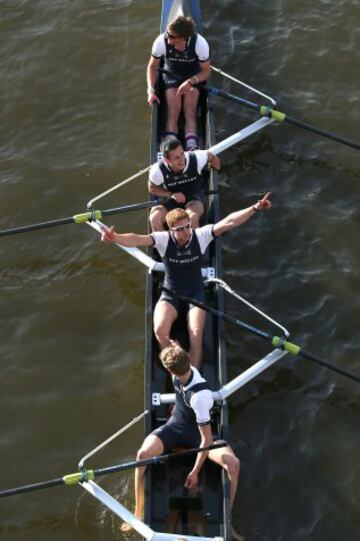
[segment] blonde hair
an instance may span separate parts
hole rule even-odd
[[[190,219],[189,215],[185,209],[180,208],[176,208],[168,212],[166,216],[166,222],[169,228],[173,227],[177,224],[176,223],[183,219]]]
[[[160,359],[164,367],[172,373],[178,376],[184,375],[189,371],[190,367],[190,361],[188,353],[184,349],[177,345],[170,345],[162,350],[160,355]]]

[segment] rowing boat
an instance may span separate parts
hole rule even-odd
[[[147,541],[176,541],[180,537],[189,541],[231,541],[231,527],[227,478],[222,479],[219,469],[209,462],[203,466],[200,492],[188,494],[183,487],[183,481],[193,462],[195,454],[204,449],[197,448],[140,461],[133,461],[103,468],[88,469],[85,463],[139,421],[145,421],[146,434],[166,420],[169,404],[174,402],[174,395],[166,392],[170,384],[158,363],[158,347],[153,335],[152,312],[159,294],[157,285],[162,280],[163,264],[136,248],[128,248],[117,244],[118,248],[128,253],[147,267],[146,320],[145,411],[85,455],[78,463],[78,471],[51,480],[0,490],[0,498],[62,485],[70,486],[78,485],[118,517],[127,522]],[[213,388],[213,397],[217,408],[214,420],[214,429],[225,438],[228,434],[228,420],[226,402],[231,395],[288,354],[300,356],[358,382],[360,376],[324,360],[289,341],[287,329],[242,298],[221,280],[221,249],[219,239],[212,244],[207,256],[205,274],[208,282],[207,303],[202,306],[209,314],[205,328],[203,373]],[[274,109],[275,102],[272,98],[212,66],[213,70],[266,99],[270,105],[261,106],[218,89],[207,87],[210,93],[228,98],[260,113],[262,117],[219,143],[214,142],[214,126],[206,94],[202,92],[199,110],[199,124],[201,147],[210,149],[213,154],[218,154],[276,121],[285,121],[285,115]],[[267,341],[274,349],[228,383],[226,379],[226,369],[222,321],[226,321]],[[146,482],[145,522],[136,517],[116,498],[95,482],[94,478],[149,465]],[[92,207],[95,202],[147,172],[147,167],[93,198],[87,205],[87,212],[70,217],[0,231],[0,237],[73,223],[85,223],[101,235],[104,225],[100,220],[104,216],[148,208],[157,202],[152,201],[100,211]],[[281,329],[281,336],[275,336],[222,312],[224,290],[255,311],[273,325]],[[180,8],[195,19],[198,31],[201,31],[201,18],[198,0],[171,1],[163,0],[161,30],[165,28],[169,19],[177,15]],[[218,220],[219,204],[217,190],[217,174],[209,173],[206,178],[208,193],[206,204],[206,221]],[[160,136],[166,112],[155,105],[152,114],[151,162],[157,159]],[[287,117],[289,122],[353,147],[360,148],[359,144],[304,124]],[[186,343],[184,320],[175,329],[175,336]],[[161,83],[158,92],[162,97]]]
[[[183,485],[192,463],[187,460],[180,465],[173,466],[169,463],[148,469],[145,485],[145,522],[157,531],[210,536],[220,536],[230,540],[230,508],[229,489],[227,477],[222,475],[221,468],[207,461],[202,470],[200,478],[200,490],[191,494]],[[152,273],[147,275],[146,294],[146,341],[145,364],[145,408],[151,412],[147,417],[145,423],[145,435],[149,434],[166,420],[168,405],[155,406],[156,395],[166,393],[169,389],[169,378],[159,366],[159,348],[153,332],[153,310],[159,296],[159,284],[163,277]],[[219,388],[226,380],[226,360],[221,322],[208,315],[204,332],[204,348],[202,373],[213,389]],[[202,33],[200,6],[198,0],[163,0],[160,32],[164,32],[169,22],[181,14],[193,17],[197,32]],[[161,135],[164,131],[164,126],[166,115],[165,99],[160,76],[157,90],[161,105],[153,104],[151,127],[151,164],[157,160]],[[198,131],[200,148],[210,148],[214,143],[214,121],[208,106],[208,99],[205,91],[201,91],[198,112]],[[204,223],[214,223],[219,219],[218,177],[213,170],[205,175],[205,192],[215,192],[206,196]],[[213,430],[223,438],[228,439],[228,417],[227,406],[223,403],[216,411],[213,421]],[[205,262],[209,273],[213,269],[217,277],[221,276],[221,247],[219,241],[210,246]],[[223,306],[223,293],[216,287],[208,287],[207,292],[207,302],[221,310]],[[187,336],[185,317],[180,317],[174,328],[174,337],[186,346]]]

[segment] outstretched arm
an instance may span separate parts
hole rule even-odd
[[[109,241],[121,244],[123,246],[129,247],[146,246],[153,246],[153,238],[149,235],[140,235],[133,233],[126,233],[122,234],[115,232],[113,227],[109,228],[106,226],[102,226],[102,232],[101,241],[105,242]]]
[[[213,233],[215,237],[217,237],[228,231],[237,227],[245,223],[258,212],[264,210],[271,208],[271,202],[269,199],[271,192],[269,192],[254,205],[242,210],[236,211],[230,214],[222,220],[215,224],[213,228]]]

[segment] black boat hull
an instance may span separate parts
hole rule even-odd
[[[219,467],[207,460],[202,470],[200,478],[200,491],[191,494],[184,486],[184,481],[194,462],[194,457],[181,464],[173,465],[169,463],[148,468],[145,481],[145,523],[149,524],[155,531],[211,537],[220,536],[227,541],[231,539],[229,486],[227,477]],[[159,363],[159,348],[153,332],[153,310],[159,296],[159,284],[162,280],[162,274],[151,273],[147,274],[146,294],[146,340],[145,363],[145,406],[150,412],[145,423],[145,436],[150,433],[168,418],[168,405],[154,406],[152,402],[153,394],[172,392],[170,379]],[[208,314],[204,334],[204,349],[202,373],[215,391],[226,382],[226,363],[222,322]],[[197,31],[202,31],[200,7],[198,0],[163,0],[161,24],[161,33],[165,30],[168,23],[182,10],[184,14],[192,16],[197,24]],[[166,115],[165,102],[160,79],[157,90],[162,105],[153,104],[151,126],[151,164],[157,160],[162,132],[163,134]],[[202,91],[200,98],[198,120],[198,131],[201,148],[208,148],[215,144],[214,125],[206,91]],[[206,196],[204,223],[213,223],[219,220],[219,202],[217,173],[212,171],[206,174],[206,190],[213,193]],[[210,246],[205,258],[204,264],[215,269],[216,276],[221,278],[222,270],[220,239],[216,239]],[[213,428],[223,439],[228,439],[228,414],[226,404],[222,404],[216,411]],[[222,311],[223,305],[223,296],[217,287],[212,286],[207,289],[207,302]],[[187,342],[186,321],[180,317],[174,328],[174,337],[186,346]]]

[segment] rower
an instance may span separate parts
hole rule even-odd
[[[167,290],[162,293],[154,311],[154,333],[162,349],[170,345],[171,341],[170,335],[173,324],[181,312],[187,310],[187,318],[189,338],[189,353],[191,362],[195,367],[200,368],[202,361],[202,348],[203,334],[206,312],[200,308],[180,301],[176,294],[186,296],[201,302],[205,302],[205,293],[201,270],[202,258],[209,244],[217,237],[224,233],[240,226],[246,222],[261,210],[272,208],[268,192],[263,198],[248,208],[233,212],[215,224],[209,224],[193,230],[190,221],[187,211],[183,209],[174,209],[167,214],[166,219],[169,231],[154,232],[149,235],[142,235],[131,233],[116,233],[113,228],[104,227],[101,239],[105,241],[112,241],[127,247],[143,246],[156,248],[162,258],[165,268],[165,278],[164,285]]]
[[[175,392],[175,406],[167,422],[147,436],[137,454],[137,460],[147,459],[167,453],[179,447],[186,447],[190,448],[205,447],[222,441],[212,435],[211,424],[211,412],[214,402],[209,385],[196,368],[191,366],[188,353],[173,341],[170,346],[162,350],[160,357],[163,366],[171,374]],[[224,468],[229,478],[230,484],[230,495],[231,505],[233,505],[236,493],[240,468],[240,462],[229,445],[206,452],[198,453],[193,466],[186,478],[184,486],[188,489],[193,489],[197,487],[200,470],[207,457],[212,461]],[[135,509],[134,513],[137,518],[142,519],[144,510],[144,476],[146,467],[136,468],[135,475]],[[125,522],[121,529],[125,532],[132,528]]]
[[[185,152],[180,141],[170,136],[163,140],[160,146],[163,158],[151,166],[148,185],[150,193],[157,197],[167,198],[160,204],[152,208],[149,217],[152,231],[163,231],[167,212],[178,207],[186,208],[189,214],[192,228],[197,228],[201,217],[204,211],[202,186],[203,182],[202,170],[208,164],[216,170],[220,169],[220,159],[208,150],[197,150],[193,152]]]
[[[210,75],[209,46],[204,37],[199,34],[195,33],[195,23],[191,17],[179,16],[167,26],[166,32],[159,35],[153,43],[151,55],[147,68],[147,92],[149,106],[155,101],[161,103],[155,91],[158,69],[163,58],[164,60],[164,69],[163,78],[167,107],[166,135],[171,134],[177,136],[179,115],[183,104],[185,123],[185,130],[186,150],[192,150],[198,147],[196,114],[199,97],[199,83],[204,83]]]

